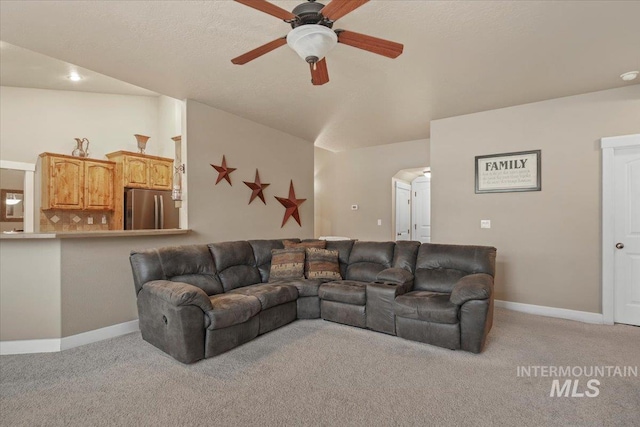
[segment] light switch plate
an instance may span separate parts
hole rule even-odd
[[[377,225],[380,226],[382,225],[382,220],[380,219],[377,220]]]
[[[491,227],[491,221],[489,220],[481,220],[480,223],[480,227],[486,229],[490,229]]]
[[[93,223],[93,217],[89,216],[87,219],[87,224],[92,225]]]

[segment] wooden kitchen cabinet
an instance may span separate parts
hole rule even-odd
[[[42,210],[55,209],[80,210],[114,210],[114,181],[115,163],[111,162],[49,153],[40,154],[41,162],[41,206]]]
[[[114,179],[115,163],[111,162],[100,162],[87,159],[84,163],[84,178],[85,182],[84,189],[84,209],[91,210],[114,210]]]
[[[116,163],[114,202],[115,209],[111,219],[110,228],[114,230],[120,230],[124,229],[124,195],[126,188],[135,188],[172,191],[173,177],[173,159],[160,157],[125,151],[117,151],[106,155],[108,159]]]
[[[166,160],[150,159],[149,164],[150,188],[158,190],[172,190],[173,174],[173,160]]]
[[[161,190],[172,190],[173,166],[173,159],[147,155],[143,154],[123,151],[116,152],[107,154],[108,158],[113,161],[121,167],[121,174],[120,179],[116,178],[118,185],[127,188],[137,188]]]
[[[149,164],[148,159],[130,156],[123,156],[123,170],[126,187],[135,188],[148,188],[149,184]]]

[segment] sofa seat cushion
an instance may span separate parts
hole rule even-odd
[[[298,296],[298,292],[295,286],[287,284],[273,284],[259,284],[238,288],[230,292],[230,294],[238,294],[252,296],[256,297],[260,302],[262,310],[265,310],[272,307],[289,302],[297,300]]]
[[[246,322],[261,311],[261,304],[257,297],[231,293],[213,295],[209,298],[214,309],[207,312],[207,314],[212,321],[208,328],[210,330],[220,329]]]
[[[412,291],[396,298],[394,304],[394,309],[396,316],[438,323],[454,324],[458,322],[458,306],[450,302],[450,298],[449,294],[426,291]]]
[[[285,279],[270,283],[276,285],[288,285],[295,286],[298,291],[298,296],[301,297],[318,296],[319,289],[320,285],[326,282],[326,280],[314,279]]]
[[[322,284],[319,289],[319,297],[323,300],[338,302],[355,305],[366,305],[366,282],[347,280],[341,280]]]

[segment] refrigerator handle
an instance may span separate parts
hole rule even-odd
[[[159,209],[158,202],[158,196],[156,195],[154,195],[154,228],[157,229],[158,229],[158,220],[159,216],[158,207]]]
[[[164,229],[164,196],[162,195],[159,196],[160,206],[160,211],[159,222],[160,224],[159,229]]]

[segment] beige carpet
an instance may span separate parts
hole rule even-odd
[[[138,333],[57,353],[0,357],[0,425],[5,426],[75,425],[82,426],[137,425],[161,426],[316,425],[488,425],[529,426],[552,425],[625,426],[640,425],[640,377],[601,377],[598,397],[549,397],[552,378],[518,378],[517,366],[640,366],[640,328],[625,326],[598,326],[529,315],[498,309],[486,351],[480,355],[442,349],[360,329],[318,320],[297,321],[221,356],[184,366],[143,341]],[[578,391],[584,391],[588,378],[581,378]]]

